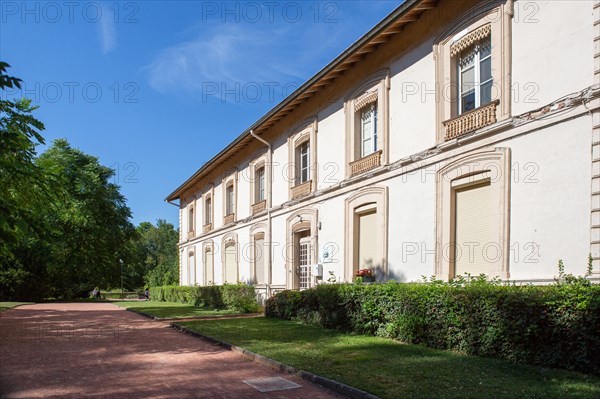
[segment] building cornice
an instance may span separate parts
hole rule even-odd
[[[326,87],[331,85],[338,78],[369,54],[375,51],[380,45],[389,42],[393,36],[402,32],[406,25],[418,20],[422,13],[436,7],[438,0],[407,0],[321,70],[246,130],[198,170],[164,199],[168,202],[180,198],[185,191],[197,185],[202,185],[202,178],[221,165],[253,141],[249,131],[253,130],[258,135],[264,134],[267,130]]]

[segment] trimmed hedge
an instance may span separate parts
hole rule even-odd
[[[149,289],[150,299],[158,301],[176,302],[189,304],[200,307],[204,307],[214,309],[229,309],[245,313],[257,312],[260,309],[256,299],[255,287],[240,283],[238,284],[227,284],[220,286],[167,286],[153,287]]]
[[[502,286],[482,283],[460,286],[449,284],[403,284],[391,282],[384,284],[353,284],[321,285],[305,291],[285,291],[267,300],[266,316],[296,320],[329,328],[386,337],[439,349],[454,350],[468,354],[501,358],[516,362],[581,371],[600,375],[600,286],[585,284],[560,284],[549,286]]]

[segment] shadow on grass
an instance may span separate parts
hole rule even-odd
[[[386,398],[556,398],[600,398],[600,378],[573,372],[515,364],[502,360],[465,355],[453,352],[436,350],[416,345],[411,345],[387,339],[369,336],[348,334],[293,322],[267,318],[185,322],[179,324],[205,334],[239,346],[297,368],[345,383]]]

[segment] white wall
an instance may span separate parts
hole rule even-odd
[[[515,15],[513,19],[512,62],[512,75],[513,97],[512,114],[516,115],[538,108],[570,93],[578,91],[593,84],[593,42],[594,38],[593,15],[593,1],[580,0],[576,1],[534,1],[524,0],[515,2]]]
[[[557,274],[557,261],[562,258],[565,263],[567,272],[583,275],[586,269],[590,243],[591,175],[591,134],[590,130],[591,118],[586,116],[502,143],[512,148],[511,221],[510,237],[511,245],[511,270],[510,274],[512,279],[550,278]]]
[[[510,279],[553,278],[558,259],[564,259],[567,272],[585,273],[590,240],[591,124],[590,117],[583,117],[499,143],[494,146],[511,148],[512,165],[510,241],[511,245]],[[512,43],[513,116],[538,108],[567,94],[584,89],[593,83],[593,1],[548,1],[516,1]],[[434,274],[436,185],[434,173],[439,164],[382,182],[389,187],[388,254],[390,277],[400,281],[414,281]],[[435,86],[435,68],[431,41],[427,41],[390,65],[391,73],[390,110],[390,163],[436,145],[435,96],[430,92]],[[317,153],[319,190],[332,186],[343,180],[345,171],[345,121],[343,101],[339,99],[318,113]],[[317,206],[322,229],[318,231],[319,256],[326,245],[335,253],[334,262],[324,264],[324,280],[328,279],[330,270],[343,281],[345,200],[352,192],[325,200],[318,198],[305,206]],[[272,284],[285,286],[287,279],[285,267],[286,220],[291,210],[277,210],[272,222]],[[277,207],[289,200],[286,169],[289,161],[286,135],[281,135],[273,144],[273,205]],[[248,160],[240,166],[237,190],[237,220],[249,217],[250,191]],[[250,264],[244,247],[249,241],[249,225],[237,229],[241,279],[250,279]],[[213,204],[214,230],[222,226],[223,189],[220,179],[215,181]],[[210,238],[215,242],[215,284],[222,284],[222,233]],[[196,205],[197,233],[201,232],[203,205],[198,201]],[[181,219],[182,240],[187,240],[187,213],[184,209]],[[182,257],[182,281],[187,282],[187,248]],[[201,266],[202,256],[197,251],[196,262]],[[357,190],[365,185],[360,183],[353,187]]]

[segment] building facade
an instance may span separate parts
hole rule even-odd
[[[180,284],[201,285],[243,282],[254,284],[264,298],[282,289],[304,289],[321,283],[351,281],[357,269],[372,268],[378,281],[416,281],[427,275],[446,280],[462,275],[485,275],[518,282],[551,282],[557,274],[557,261],[563,259],[566,273],[585,274],[590,253],[596,274],[600,264],[600,1],[504,1],[408,0],[285,100],[260,119],[166,198],[180,203]]]

